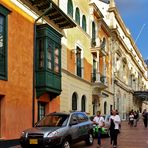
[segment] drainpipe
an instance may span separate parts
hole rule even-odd
[[[51,11],[52,5],[52,3],[50,3],[50,5],[48,9],[46,10],[45,11],[45,12],[36,19],[34,23],[34,48],[33,52],[34,50],[33,57],[33,88],[32,103],[32,126],[34,126],[35,122],[35,100],[36,88],[35,90],[36,84],[36,74],[35,70],[36,64],[36,25],[37,21],[47,14],[50,9]]]

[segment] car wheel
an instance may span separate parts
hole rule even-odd
[[[63,143],[62,144],[62,148],[70,148],[70,143],[68,139],[65,139]]]
[[[88,145],[92,145],[94,140],[93,135],[94,134],[89,133],[86,140],[86,144]]]

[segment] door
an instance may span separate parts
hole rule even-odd
[[[71,136],[72,134],[72,140],[75,141],[79,138],[79,128],[78,119],[76,115],[77,114],[73,114],[71,117],[70,124],[70,131],[69,129]]]

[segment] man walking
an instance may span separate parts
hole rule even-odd
[[[144,125],[147,129],[147,127],[148,114],[146,111],[146,110],[145,108],[142,114]]]
[[[97,111],[97,115],[94,117],[93,121],[98,127],[99,128],[98,133],[98,143],[97,148],[101,147],[101,129],[104,125],[105,127],[105,122],[103,117],[101,116],[101,112],[99,111]]]

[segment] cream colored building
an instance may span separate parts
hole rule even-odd
[[[130,32],[126,27],[115,4],[114,0],[110,0],[110,3],[105,3],[101,1],[93,0],[97,5],[101,11],[104,15],[104,19],[105,21],[108,25],[112,33],[111,45],[111,49],[113,57],[112,59],[113,69],[113,76],[114,104],[114,108],[118,110],[122,118],[122,119],[126,119],[128,113],[131,109],[136,110],[138,110],[142,111],[143,98],[142,98],[138,95],[137,94],[138,91],[145,92],[148,88],[147,83],[148,85],[148,80],[146,75],[147,71],[146,65],[134,41],[131,36]],[[147,95],[146,93],[145,96]]]

